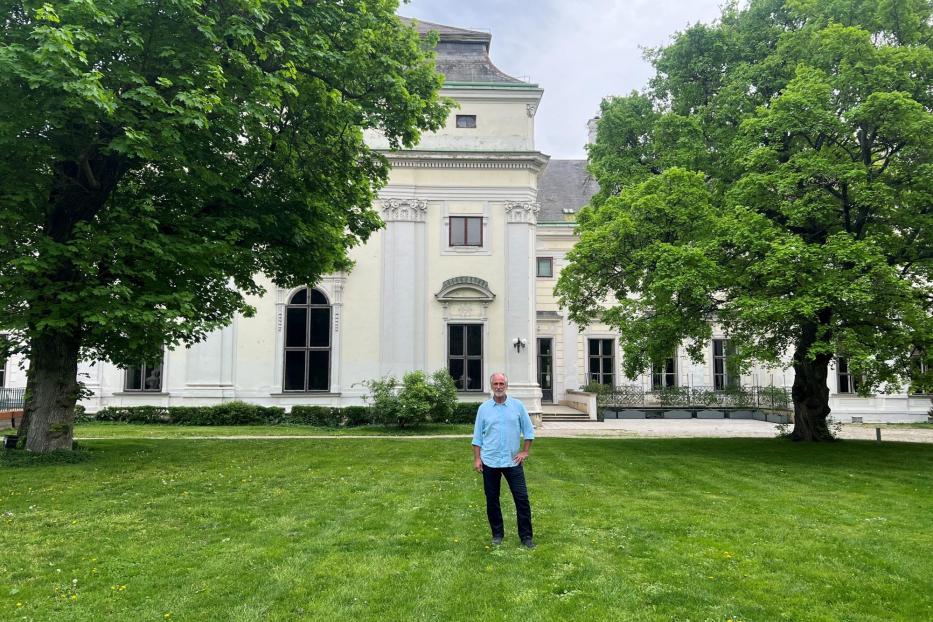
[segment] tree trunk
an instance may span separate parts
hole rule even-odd
[[[80,348],[80,337],[75,333],[43,334],[33,338],[30,347],[30,365],[27,380],[26,402],[24,408],[24,418],[20,433],[26,435],[26,450],[38,453],[46,453],[58,450],[71,450],[73,439],[74,409],[79,393],[79,385],[77,381],[77,370]]]
[[[835,440],[827,425],[827,418],[830,413],[829,400],[829,390],[827,384],[828,366],[830,357],[824,353],[809,361],[799,347],[794,356],[795,379],[792,390],[795,415],[794,426],[791,439],[795,441],[830,441]]]

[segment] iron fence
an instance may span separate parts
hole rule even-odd
[[[641,385],[622,385],[597,389],[597,402],[600,407],[614,408],[639,407],[690,407],[763,408],[777,410],[788,410],[791,402],[790,391],[786,387],[764,386],[738,386],[720,389],[709,386],[677,387],[668,387],[654,391],[646,391]]]
[[[22,410],[24,406],[25,388],[0,388],[0,411],[17,410]]]

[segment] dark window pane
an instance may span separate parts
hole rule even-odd
[[[330,342],[330,308],[312,308],[310,311],[310,338],[309,345],[312,347],[327,347]]]
[[[461,358],[452,358],[449,362],[449,372],[458,390],[464,390],[464,360]]]
[[[599,340],[591,339],[589,342],[589,355],[599,355]]]
[[[467,239],[466,244],[472,246],[482,246],[482,232],[481,230],[482,222],[481,218],[472,217],[474,218],[466,218],[467,232]]]
[[[482,356],[482,325],[467,325],[467,349],[466,354],[472,356]]]
[[[464,327],[461,325],[449,325],[449,356],[462,356],[464,353]]]
[[[311,290],[311,295],[310,304],[315,305],[327,305],[329,304],[326,298],[323,293],[316,289]]]
[[[297,305],[307,304],[307,288],[300,290],[293,295],[289,303]]]
[[[539,355],[551,355],[551,347],[552,343],[551,339],[539,339]]]
[[[605,374],[611,374],[613,371],[613,362],[610,357],[606,357],[602,359],[602,372]]]
[[[553,276],[552,262],[552,258],[537,258],[537,276],[542,277],[549,277]]]
[[[476,115],[456,115],[456,127],[463,129],[469,129],[476,128]]]
[[[450,246],[462,246],[466,245],[466,230],[465,219],[461,217],[450,217]]]
[[[144,390],[149,391],[161,391],[161,364],[145,369],[146,372],[144,380]]]
[[[600,358],[596,357],[589,357],[589,370],[591,374],[598,374],[600,371]]]
[[[126,390],[142,390],[142,371],[140,366],[132,366],[126,369],[126,384],[125,386]]]
[[[482,364],[481,360],[475,359],[471,359],[467,361],[467,370],[468,374],[466,386],[466,390],[471,391],[481,391],[483,383],[482,378]]]
[[[287,351],[285,355],[284,391],[301,391],[305,389],[305,350],[299,351]]]
[[[305,308],[286,308],[286,347],[305,347],[307,344],[307,314],[308,310]]]
[[[724,355],[723,340],[714,339],[713,342],[713,352],[715,357],[719,357]]]
[[[313,391],[321,391],[329,389],[329,350],[318,350],[314,351],[310,351],[308,357],[309,362],[308,379],[308,390]]]

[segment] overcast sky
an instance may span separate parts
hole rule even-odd
[[[585,158],[586,121],[597,114],[601,99],[608,95],[623,95],[645,86],[652,73],[650,65],[642,59],[644,47],[655,47],[668,42],[672,34],[695,22],[711,22],[718,17],[723,0],[414,0],[400,7],[399,14],[445,25],[487,31],[492,34],[490,55],[495,65],[508,74],[539,84],[545,92],[536,117],[536,147],[553,158]]]

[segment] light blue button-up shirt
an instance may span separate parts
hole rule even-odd
[[[478,407],[472,443],[480,448],[480,456],[483,464],[495,468],[515,467],[513,456],[520,452],[521,436],[526,440],[533,440],[535,436],[533,426],[529,416],[521,401],[508,397],[502,404],[497,404],[494,399],[489,399]]]

